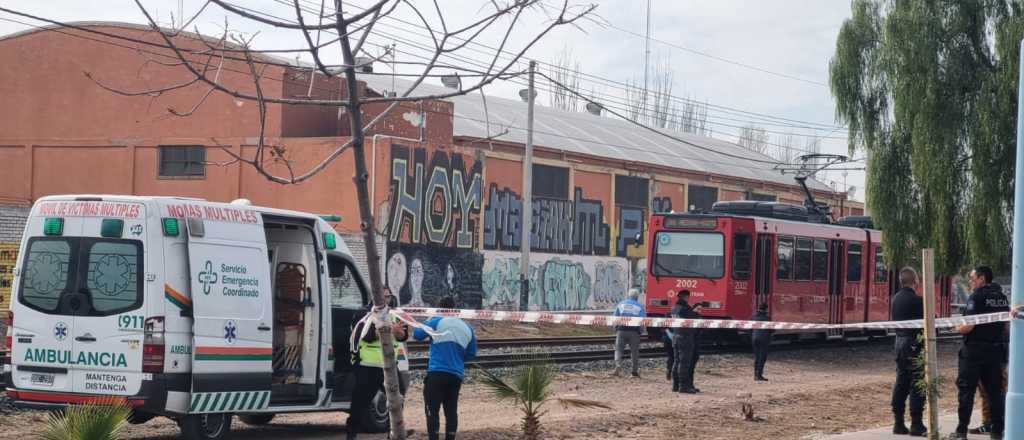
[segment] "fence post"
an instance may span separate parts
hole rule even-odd
[[[924,313],[925,361],[925,374],[928,416],[928,439],[939,440],[938,410],[937,381],[938,375],[937,360],[938,356],[936,339],[935,316],[936,305],[934,263],[934,250],[929,248],[922,251],[922,258],[923,268],[922,273]]]

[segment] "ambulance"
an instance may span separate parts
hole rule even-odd
[[[4,368],[8,397],[20,406],[49,410],[117,395],[133,407],[130,423],[142,423],[160,415],[177,421],[185,439],[218,439],[228,435],[234,414],[250,426],[269,423],[275,414],[320,411],[348,411],[354,382],[350,352],[351,325],[363,316],[372,297],[345,243],[326,220],[314,214],[252,206],[245,200],[219,204],[194,198],[105,196],[46,196],[35,203],[28,218],[15,271],[6,340],[11,359]],[[387,403],[381,388],[363,424],[382,432],[388,425]],[[409,366],[403,349],[399,354],[404,390]]]

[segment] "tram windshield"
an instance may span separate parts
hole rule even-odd
[[[721,278],[724,274],[724,236],[717,232],[658,232],[655,239],[654,260],[652,266],[652,274],[658,276],[666,276],[700,278]]]

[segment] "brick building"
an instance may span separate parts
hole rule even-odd
[[[136,24],[84,23],[85,28],[110,35],[63,29],[34,30],[0,38],[0,92],[8,99],[0,114],[0,205],[20,207],[0,214],[0,241],[17,241],[17,220],[33,200],[49,194],[82,193],[190,196],[219,201],[247,198],[255,204],[341,215],[337,228],[345,233],[359,230],[351,154],[345,154],[317,176],[301,184],[286,186],[269,182],[250,167],[232,162],[228,151],[250,158],[255,150],[258,122],[257,104],[214,92],[189,118],[169,115],[167,108],[186,113],[202,100],[208,89],[198,84],[153,96],[123,96],[104,89],[98,83],[124,91],[138,91],[190,81],[187,71],[155,62],[172,60],[170,52],[145,42],[158,43],[161,37]],[[642,278],[644,247],[630,245],[629,239],[642,230],[650,212],[704,208],[719,200],[763,199],[802,203],[802,189],[761,161],[769,159],[718,139],[675,133],[677,141],[612,118],[539,107],[536,114],[530,307],[541,309],[603,309],[620,299],[627,287]],[[384,241],[386,281],[405,303],[433,303],[441,295],[455,294],[467,307],[518,308],[518,282],[525,103],[489,96],[486,111],[478,93],[446,100],[405,104],[387,116],[367,138],[372,203]],[[269,105],[267,142],[284,148],[295,170],[307,170],[348,138],[346,114],[328,107]],[[267,96],[344,97],[339,81],[310,73],[308,68],[267,65],[262,85]],[[862,214],[863,206],[813,181],[814,195],[844,214]],[[229,88],[253,91],[245,63],[226,61],[220,79]],[[395,80],[381,75],[362,75],[362,94],[386,94]],[[182,34],[175,38],[183,48],[203,49],[199,36]],[[422,85],[418,93],[444,92],[442,86]],[[284,166],[267,158],[268,169],[285,174]],[[383,106],[367,107],[368,118],[379,113]],[[361,253],[359,239],[348,240]]]

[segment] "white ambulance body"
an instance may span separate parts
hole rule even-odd
[[[123,396],[135,409],[132,422],[141,423],[156,415],[175,418],[187,438],[220,438],[228,433],[232,414],[251,424],[267,423],[277,413],[348,409],[353,380],[348,346],[352,323],[365,313],[370,294],[344,242],[325,220],[313,214],[250,206],[245,201],[229,204],[182,198],[113,196],[54,196],[40,199],[33,207],[25,229],[13,282],[8,345],[11,351],[8,396],[24,407],[55,408],[108,396]],[[375,400],[367,422],[381,430],[388,425],[382,390]]]

